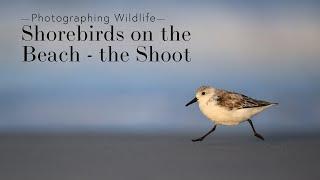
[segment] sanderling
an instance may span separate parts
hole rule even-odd
[[[248,121],[254,133],[254,135],[264,141],[264,137],[257,133],[250,118],[277,103],[271,103],[266,101],[254,99],[239,93],[226,91],[226,90],[219,89],[208,86],[202,86],[197,89],[195,98],[184,106],[188,106],[193,103],[198,102],[201,112],[209,119],[214,122],[213,128],[207,133],[201,137],[196,139],[191,140],[194,142],[202,140],[216,129],[217,125],[237,125],[242,122]]]

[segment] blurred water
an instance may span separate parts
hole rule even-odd
[[[255,98],[278,102],[281,104],[255,118],[259,129],[274,131],[318,131],[320,127],[320,95],[319,71],[320,43],[319,3],[311,1],[290,3],[270,1],[258,4],[248,0],[243,3],[224,3],[220,1],[199,3],[189,2],[181,5],[178,1],[168,8],[168,1],[156,2],[157,6],[145,1],[130,3],[95,1],[68,2],[12,1],[12,3],[3,3],[1,10],[1,36],[0,51],[1,55],[0,68],[0,131],[12,131],[85,130],[159,132],[202,130],[208,129],[211,125],[200,113],[196,105],[185,109],[184,104],[192,98],[197,87],[204,84],[241,92]],[[18,20],[22,17],[28,17],[34,10],[45,14],[56,13],[81,15],[81,12],[94,12],[98,14],[121,12],[151,12],[167,20],[163,22],[151,25],[142,24],[114,24],[128,31],[142,27],[157,31],[162,27],[173,24],[179,28],[189,30],[193,36],[189,43],[172,43],[164,44],[157,42],[150,43],[160,50],[187,47],[191,49],[192,63],[141,63],[131,62],[124,64],[112,64],[87,61],[75,64],[22,63],[22,56],[21,27],[25,23]],[[75,43],[82,53],[95,52],[101,47],[107,46],[105,42],[98,43]],[[35,43],[37,47],[55,48],[69,46],[67,42],[53,44]],[[133,50],[140,43],[110,43],[114,46]],[[59,29],[62,25],[55,25],[54,28]],[[64,27],[72,29],[72,25]],[[52,26],[44,25],[46,29]]]

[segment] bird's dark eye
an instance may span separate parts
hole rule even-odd
[[[205,95],[205,92],[202,92],[202,95]]]

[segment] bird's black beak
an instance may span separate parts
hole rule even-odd
[[[185,106],[189,106],[189,105],[194,103],[197,102],[198,99],[195,97],[195,98],[190,101],[190,102],[185,105]]]

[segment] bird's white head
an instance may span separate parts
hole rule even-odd
[[[213,87],[207,86],[202,86],[197,89],[195,98],[190,101],[190,102],[185,105],[185,106],[189,106],[189,105],[194,103],[198,101],[199,103],[203,102],[207,102],[213,95],[214,97],[215,89]]]

